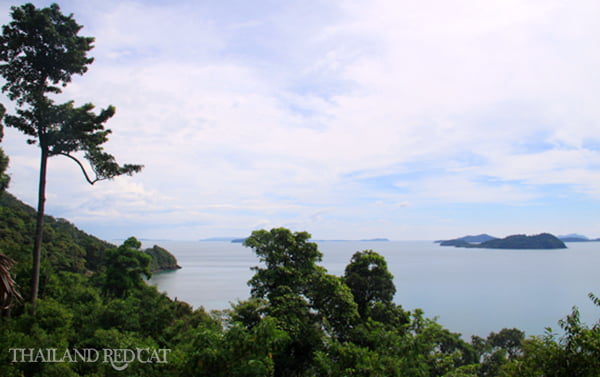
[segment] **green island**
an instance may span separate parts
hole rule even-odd
[[[179,269],[183,268],[177,263],[176,257],[167,250],[155,244],[152,248],[148,248],[144,250],[144,253],[148,254],[151,258],[149,267],[151,272],[153,273],[165,271],[170,271]]]
[[[501,239],[497,238],[491,238],[484,241],[477,242],[471,241],[466,237],[451,240],[439,241],[441,246],[451,246],[467,248],[507,249],[563,249],[567,247],[562,240],[551,234],[547,233],[543,233],[541,234],[529,236],[525,235],[512,235]]]
[[[421,309],[407,310],[393,301],[396,289],[385,258],[373,250],[357,251],[348,262],[342,276],[331,275],[321,264],[323,255],[309,233],[281,228],[255,231],[241,242],[257,256],[258,265],[249,267],[253,272],[248,299],[233,302],[229,308],[211,312],[171,298],[146,283],[153,271],[176,268],[178,262],[159,245],[144,251],[135,236],[127,239],[120,245],[113,245],[78,229],[67,220],[44,215],[47,159],[60,156],[76,162],[89,184],[142,171],[142,164],[120,164],[102,148],[111,132],[103,124],[116,112],[112,105],[96,114],[91,103],[76,108],[73,101],[55,104],[73,74],[84,74],[93,60],[87,56],[95,39],[77,35],[82,28],[72,17],[63,15],[56,3],[40,10],[29,4],[12,8],[12,21],[4,26],[0,42],[0,73],[6,81],[2,89],[16,114],[6,114],[6,106],[0,105],[1,124],[18,129],[41,150],[38,208],[34,210],[4,191],[9,186],[8,157],[0,150],[0,377],[144,376],[247,377],[476,377],[599,376],[600,367],[600,323],[589,326],[581,322],[577,308],[558,323],[563,332],[528,337],[519,329],[501,329],[484,337],[474,336],[468,341],[425,315]],[[594,304],[600,307],[600,297],[589,295]]]

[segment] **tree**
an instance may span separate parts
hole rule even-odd
[[[106,274],[104,286],[104,292],[111,294],[117,297],[124,297],[126,293],[135,288],[140,288],[144,283],[142,277],[143,274],[148,278],[152,277],[149,268],[151,257],[140,250],[141,244],[136,238],[130,237],[120,246],[116,249],[108,250],[106,254]]]
[[[566,377],[599,377],[600,365],[600,320],[590,327],[581,321],[578,307],[573,307],[572,312],[559,322],[563,334],[559,336],[551,331],[553,330],[547,327],[545,335],[533,337],[522,341],[522,345],[519,353],[502,366],[502,376],[526,377],[531,376]],[[590,292],[589,297],[596,306],[600,307],[600,300]]]
[[[524,332],[520,330],[515,328],[509,329],[504,328],[498,333],[492,332],[488,337],[488,342],[491,347],[493,351],[500,349],[502,349],[506,351],[510,359],[512,359],[519,355],[522,351],[522,343],[525,338]]]
[[[77,108],[72,101],[57,105],[50,96],[59,94],[75,74],[83,75],[94,59],[86,55],[93,47],[94,38],[78,36],[81,26],[73,19],[73,15],[66,16],[62,14],[58,5],[54,4],[47,8],[37,9],[33,4],[26,4],[20,7],[12,7],[12,21],[3,27],[3,33],[0,40],[0,73],[7,83],[1,89],[16,105],[16,115],[7,115],[4,121],[7,126],[16,128],[29,137],[28,143],[38,145],[41,150],[36,230],[33,257],[31,300],[33,313],[38,293],[43,226],[47,168],[48,157],[63,156],[70,158],[81,168],[86,180],[91,184],[125,174],[129,175],[141,171],[142,166],[130,164],[119,165],[113,156],[105,152],[101,145],[106,142],[111,131],[104,128],[104,123],[115,114],[115,107],[109,106],[95,115],[93,105],[89,103]],[[95,176],[90,177],[77,152],[83,152]]]
[[[297,294],[305,294],[312,277],[319,272],[316,263],[322,259],[322,254],[318,249],[316,243],[308,242],[311,236],[308,232],[297,232],[293,233],[289,230],[284,228],[276,228],[269,231],[264,230],[254,231],[244,242],[244,246],[252,248],[259,257],[261,262],[266,264],[266,268],[256,267],[251,268],[257,272],[248,284],[252,287],[251,292],[253,297],[262,298],[266,297],[270,300],[278,296],[288,293],[288,289]]]
[[[274,355],[276,376],[293,376],[305,371],[311,366],[314,352],[321,343],[323,334],[319,326],[317,314],[313,312],[307,298],[311,285],[324,270],[315,264],[323,258],[315,243],[308,241],[312,235],[306,232],[293,232],[284,228],[276,228],[269,231],[263,230],[255,231],[244,242],[244,246],[252,248],[261,261],[265,263],[265,268],[259,267],[252,268],[256,273],[248,283],[251,287],[252,298],[265,298],[269,301],[265,311],[268,316],[278,319],[280,329],[290,335],[292,341],[282,350]]]
[[[253,232],[251,236],[245,240],[244,245],[253,249],[265,266],[252,268],[256,273],[249,282],[254,302],[239,307],[237,317],[243,319],[247,323],[256,323],[260,317],[258,311],[277,319],[280,329],[284,330],[292,339],[284,349],[274,355],[276,376],[291,376],[306,373],[313,367],[313,359],[316,351],[323,346],[323,339],[327,335],[343,338],[358,319],[357,309],[349,289],[338,277],[327,274],[325,268],[317,265],[322,256],[316,243],[308,241],[312,236],[306,232],[293,232],[284,228],[277,228],[269,231],[261,230]]]
[[[368,309],[374,304],[378,302],[386,304],[391,303],[396,290],[393,281],[393,275],[389,272],[385,259],[380,255],[372,250],[365,250],[361,252],[357,252],[352,256],[351,261],[347,266],[345,270],[344,281],[351,290],[358,308],[359,314],[364,318],[368,313]]]
[[[308,294],[312,308],[317,311],[322,327],[326,329],[329,334],[343,340],[347,339],[349,331],[358,323],[359,316],[356,303],[348,286],[342,282],[342,279],[336,276],[323,273],[316,276],[311,285]]]

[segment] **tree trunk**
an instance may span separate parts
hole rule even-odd
[[[38,295],[40,270],[41,250],[43,234],[45,201],[46,176],[48,156],[48,152],[44,145],[41,145],[41,157],[40,168],[39,185],[38,198],[37,217],[35,239],[33,254],[32,281],[31,292],[32,315],[35,315],[36,311],[36,302]]]

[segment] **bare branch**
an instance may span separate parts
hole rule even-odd
[[[58,153],[58,154],[69,158],[76,162],[79,166],[87,182],[91,185],[101,180],[103,180],[102,179],[96,176],[95,179],[91,180],[85,168],[81,162],[78,159],[67,153]]]

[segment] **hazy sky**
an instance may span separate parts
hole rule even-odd
[[[198,239],[215,236],[248,236],[252,230],[281,226],[310,232],[318,239],[344,238],[439,239],[486,232],[498,237],[516,233],[579,233],[600,238],[600,4],[597,0],[557,1],[551,0],[303,1],[168,1],[91,0],[58,2],[64,13],[72,13],[84,27],[80,35],[95,36],[94,63],[64,91],[64,101],[93,102],[99,109],[114,104],[118,112],[106,125],[114,131],[105,148],[121,162],[145,164],[143,173],[88,186],[74,162],[57,156],[50,160],[46,211],[104,239],[137,238]],[[39,151],[14,130],[6,129],[2,146],[11,159],[11,192],[31,205],[36,203]],[[0,0],[0,22],[10,22],[9,7],[18,3]],[[33,1],[40,8],[51,2]]]

